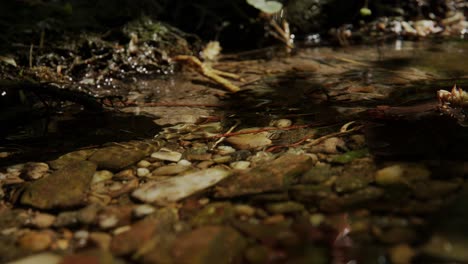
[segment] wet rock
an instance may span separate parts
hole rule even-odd
[[[138,168],[136,171],[136,175],[139,177],[144,177],[149,175],[150,174],[150,170],[147,168]]]
[[[246,161],[235,161],[237,162],[232,162],[230,165],[231,168],[239,170],[245,170],[249,168],[250,164],[250,162]]]
[[[144,204],[138,206],[133,209],[133,215],[138,218],[141,218],[147,215],[149,215],[155,212],[156,210],[156,208],[155,207],[148,204]]]
[[[51,231],[31,231],[26,233],[20,237],[19,238],[17,242],[18,244],[21,248],[29,250],[33,252],[37,252],[45,250],[49,248],[52,243],[53,239],[53,232]]]
[[[462,182],[460,181],[454,182],[456,181],[449,181],[432,180],[430,181],[421,181],[411,185],[413,192],[414,196],[419,199],[430,199],[438,197],[445,196],[456,191],[461,186]]]
[[[154,215],[150,216],[131,225],[130,229],[114,236],[112,240],[110,249],[112,253],[118,256],[122,256],[131,254],[142,248],[147,243],[149,243],[152,238],[159,233],[167,232],[167,230],[172,230],[172,227],[178,217],[177,212],[174,210],[169,208],[165,208],[157,211]]]
[[[103,229],[107,229],[114,228],[118,226],[122,226],[130,224],[133,214],[133,209],[134,209],[132,205],[117,205],[115,206],[107,207],[102,210],[98,213],[97,220],[99,227]]]
[[[305,202],[309,205],[314,205],[318,203],[318,201],[322,200],[330,196],[335,195],[330,186],[326,185],[304,185],[296,185],[292,187],[290,192],[293,199],[301,202]]]
[[[336,154],[342,153],[341,152],[341,150],[346,150],[346,145],[343,139],[335,137],[333,137],[327,139],[320,143],[310,148],[310,152],[315,153]]]
[[[101,171],[96,171],[93,176],[92,181],[91,183],[93,184],[97,183],[111,179],[112,179],[113,175],[113,173],[107,170],[99,170]]]
[[[160,151],[152,153],[151,156],[153,158],[166,161],[178,162],[181,159],[182,155],[183,154],[175,151],[172,151],[168,149],[161,149]]]
[[[243,204],[237,204],[239,205],[235,205],[233,209],[234,209],[235,214],[242,216],[246,216],[250,217],[254,215],[255,213],[255,208],[249,205]]]
[[[232,162],[233,161],[237,161],[246,160],[251,157],[252,154],[251,151],[247,150],[238,150],[240,151],[236,151],[230,154]]]
[[[178,161],[177,164],[177,165],[186,166],[191,166],[192,164],[193,163],[185,159],[182,159]]]
[[[214,185],[226,177],[230,176],[231,172],[221,168],[212,168],[191,173],[181,176],[177,176],[167,179],[153,182],[149,182],[143,185],[133,192],[132,196],[137,199],[148,203],[152,203],[154,202],[164,204],[171,202],[175,202]]]
[[[361,189],[365,187],[370,183],[371,179],[368,177],[362,174],[358,174],[352,175],[347,174],[336,178],[336,180],[334,184],[334,188],[336,192],[341,193],[352,192]],[[364,173],[366,172],[361,172]]]
[[[324,199],[320,201],[319,205],[321,210],[328,212],[335,212],[339,211],[343,209],[349,209],[358,207],[363,206],[368,203],[378,199],[384,195],[384,190],[374,187],[367,187],[352,193],[346,194],[340,197],[331,195]]]
[[[398,184],[402,183],[405,181],[403,177],[403,170],[401,166],[397,165],[393,165],[393,166],[386,167],[377,171],[375,177],[375,182],[379,185],[384,186]]]
[[[232,205],[229,203],[213,203],[209,204],[197,213],[191,221],[192,226],[215,225],[220,225],[225,223],[232,219],[234,215],[234,211]]]
[[[26,180],[36,180],[43,177],[48,171],[50,166],[46,163],[38,162],[29,162],[24,165],[22,172],[20,176],[21,177]]]
[[[431,173],[424,165],[418,164],[396,164],[394,165],[388,166],[377,171],[375,175],[375,179],[376,183],[382,186],[397,184],[426,180],[430,177]]]
[[[45,228],[52,226],[56,219],[56,216],[50,214],[44,213],[35,213],[32,217],[29,223],[31,226],[42,229]]]
[[[245,239],[235,230],[229,227],[217,226],[206,226],[194,230],[178,237],[174,243],[173,250],[172,249],[175,263],[185,264],[224,263],[242,263],[242,252],[246,245]]]
[[[172,165],[168,165],[160,167],[152,171],[151,174],[153,176],[160,176],[175,175],[183,172],[186,171],[191,168],[190,166],[175,164],[170,164]]]
[[[255,131],[260,128],[247,128],[249,129],[244,129],[237,131],[240,133],[245,132],[246,134],[241,134],[233,136],[227,138],[226,141],[234,146],[235,148],[243,150],[252,149],[256,149],[271,145],[272,143],[269,137],[270,133],[267,131],[251,133],[247,133],[247,132],[251,131]]]
[[[86,192],[89,188],[93,175],[96,170],[96,166],[94,163],[86,161],[81,161],[67,166],[53,173],[47,177],[38,180],[26,186],[25,190],[20,199],[21,204],[35,207],[41,209],[45,209],[62,208],[78,206],[84,204],[86,196]]]
[[[59,255],[51,253],[41,253],[39,254],[33,255],[25,257],[15,261],[9,262],[9,264],[58,264],[62,262],[63,257]]]
[[[230,162],[232,158],[230,157],[232,156],[223,156],[219,155],[215,155],[212,157],[212,161],[213,161],[218,164],[221,164]]]
[[[301,204],[296,202],[288,201],[289,202],[284,202],[267,204],[266,207],[267,210],[272,213],[278,214],[291,213],[300,212],[305,210],[304,205]]]
[[[269,125],[273,127],[283,128],[288,127],[292,125],[292,121],[288,119],[279,119],[277,120],[272,120]]]
[[[313,184],[317,184],[325,181],[329,179],[333,176],[338,175],[342,173],[342,171],[341,167],[337,168],[338,167],[332,167],[328,164],[323,164],[325,165],[319,165],[315,166],[309,170],[303,175],[300,178],[300,183],[308,184],[309,183]]]
[[[98,213],[102,208],[102,207],[96,204],[91,204],[81,209],[76,211],[67,211],[59,213],[54,224],[55,227],[66,227],[75,226],[78,224],[83,224],[87,225],[94,224],[96,221]]]
[[[187,160],[192,161],[206,161],[211,160],[212,156],[212,154],[208,152],[209,150],[208,146],[204,144],[197,144],[185,152],[185,156]]]
[[[231,177],[217,186],[215,195],[218,197],[231,197],[249,194],[262,193],[262,192],[284,190],[297,181],[298,177],[313,166],[310,157],[303,155],[286,154],[271,162],[267,162],[251,169],[247,171],[238,171]]]
[[[237,151],[234,148],[230,146],[219,146],[216,148],[217,154],[222,155],[226,155],[231,154]]]
[[[82,150],[71,152],[59,157],[58,159],[51,161],[48,162],[51,168],[57,170],[69,165],[75,163],[79,161],[83,161],[87,159],[97,150],[95,149],[89,149],[85,150]]]
[[[138,145],[137,143],[129,145],[114,145],[98,149],[87,159],[97,164],[99,169],[107,169],[113,171],[117,171],[136,163],[151,153],[150,151],[155,148],[155,146],[151,147],[150,145],[141,143]]]
[[[152,165],[152,163],[146,160],[142,160],[137,163],[137,167],[142,168],[146,168]]]
[[[114,177],[117,180],[131,180],[135,178],[136,174],[134,170],[132,169],[125,169],[115,174]]]

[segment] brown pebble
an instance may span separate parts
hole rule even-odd
[[[33,252],[37,252],[45,250],[49,248],[53,240],[52,235],[53,237],[53,233],[49,231],[31,231],[24,234],[24,235],[19,238],[17,242],[21,248],[33,251]]]

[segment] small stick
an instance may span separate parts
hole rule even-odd
[[[222,86],[231,92],[237,92],[241,89],[238,86],[233,84],[229,81],[222,77],[214,71],[208,66],[204,64],[197,58],[193,56],[185,55],[179,55],[172,58],[172,59],[176,61],[184,61],[188,63],[189,65],[193,65],[195,69],[199,72],[204,76],[214,81]]]

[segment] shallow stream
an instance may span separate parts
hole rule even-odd
[[[232,81],[242,89],[233,95],[186,67],[176,74],[117,81],[97,92],[110,94],[117,86],[125,103],[96,112],[83,110],[79,105],[71,104],[31,119],[27,108],[20,120],[2,129],[0,182],[2,202],[0,208],[0,258],[2,262],[42,253],[59,260],[87,256],[106,256],[113,263],[293,263],[468,263],[468,213],[467,209],[468,139],[464,108],[454,114],[440,111],[437,90],[451,90],[453,85],[468,89],[468,41],[398,42],[387,44],[338,48],[322,47],[302,47],[289,56],[279,48],[226,56],[212,65],[216,69],[238,74],[243,80]],[[10,104],[4,112],[13,111],[22,105]],[[14,120],[5,115],[2,122]],[[28,101],[39,101],[32,94]]]

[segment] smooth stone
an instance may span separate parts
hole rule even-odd
[[[398,184],[404,182],[403,174],[404,172],[403,168],[399,165],[394,165],[383,168],[377,171],[375,175],[375,180],[376,184],[383,186]]]
[[[106,170],[99,170],[101,171],[96,171],[93,176],[92,181],[91,183],[93,184],[108,180],[112,178],[114,174],[110,171]]]
[[[137,168],[136,173],[138,177],[144,177],[150,174],[150,170],[147,168]]]
[[[52,226],[56,219],[56,216],[50,214],[44,213],[35,213],[30,222],[30,225],[41,229],[47,228],[51,226]]]
[[[138,218],[141,218],[147,215],[149,215],[155,212],[156,210],[157,209],[153,206],[148,204],[143,204],[138,206],[133,209],[133,215]]]
[[[41,209],[46,209],[65,208],[79,206],[85,204],[86,193],[89,188],[93,175],[96,170],[96,164],[88,161],[79,161],[54,172],[48,176],[33,182],[26,186],[25,190],[21,196],[20,200],[21,204],[30,206]]]
[[[186,171],[191,168],[190,166],[175,164],[170,164],[172,165],[168,165],[157,168],[151,172],[152,176],[158,176],[171,175],[175,175],[180,173]]]
[[[345,193],[355,191],[363,188],[367,186],[370,182],[370,178],[364,175],[359,174],[355,175],[356,174],[350,174],[352,175],[346,174],[348,175],[343,175],[336,178],[334,185],[334,188],[336,192],[341,193]]]
[[[272,142],[269,138],[270,133],[267,130],[262,132],[250,133],[245,134],[241,134],[233,136],[227,138],[226,141],[234,146],[235,148],[243,150],[248,149],[257,149],[263,147],[268,146],[272,144]],[[259,128],[247,128],[249,129],[243,129],[237,132],[245,132],[254,131]]]
[[[230,165],[231,168],[239,170],[245,170],[249,168],[251,163],[248,161],[235,161],[237,162],[232,162]]]
[[[337,154],[341,153],[341,149],[346,149],[346,145],[343,139],[335,137],[333,137],[327,139],[320,143],[316,145],[311,147],[310,152],[316,153]]]
[[[152,165],[152,163],[146,160],[142,160],[137,163],[137,167],[142,168],[146,168]]]
[[[217,150],[217,154],[222,155],[226,155],[236,152],[236,149],[232,148],[234,147],[228,146],[218,146],[216,150]]]
[[[209,168],[209,169],[198,171],[181,176],[177,176],[159,181],[151,182],[144,184],[132,193],[132,196],[137,199],[144,202],[151,203],[155,202],[157,203],[164,204],[172,202],[175,202],[214,185],[226,177],[230,176],[231,172],[221,168]]]
[[[288,127],[292,125],[292,121],[288,119],[277,119],[279,120],[274,120],[270,122],[270,126],[271,126],[279,128],[284,128]]]
[[[187,166],[191,166],[192,164],[193,163],[185,159],[181,159],[181,160],[177,162],[177,165]]]
[[[134,147],[126,147],[117,145],[115,146],[110,146],[99,149],[90,156],[88,160],[93,162],[97,164],[99,169],[107,169],[113,171],[117,171],[136,163],[142,159],[148,154],[145,150]]]
[[[156,159],[168,161],[177,162],[182,158],[182,153],[176,152],[177,151],[172,151],[168,149],[164,149],[164,148],[156,152],[152,153],[151,156],[152,158],[156,158]]]
[[[250,194],[255,194],[273,191],[280,191],[286,189],[296,182],[301,175],[310,169],[313,165],[310,158],[306,155],[285,154],[272,161],[267,161],[249,170],[235,171],[234,175],[228,179],[222,182],[217,186],[215,194],[216,197],[232,197]]]
[[[45,250],[49,248],[52,243],[53,239],[53,235],[52,231],[30,231],[20,237],[17,242],[18,244],[21,248],[29,250],[33,252],[37,252]]]
[[[61,156],[55,160],[51,161],[48,162],[51,168],[57,170],[69,165],[78,161],[83,161],[87,159],[97,150],[95,149],[89,149],[85,150],[80,150],[72,152],[66,154]]]

